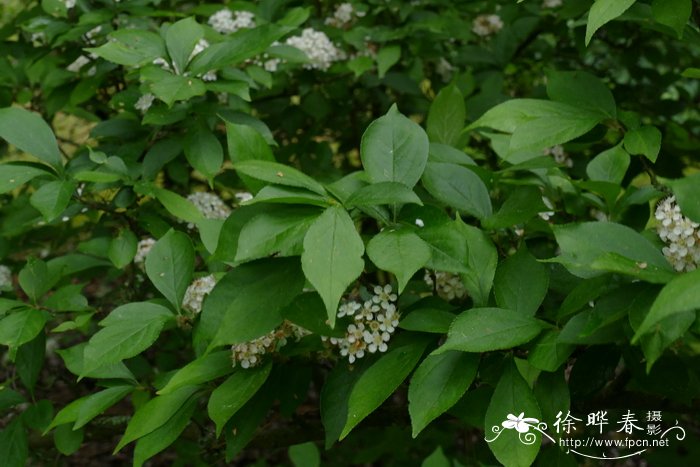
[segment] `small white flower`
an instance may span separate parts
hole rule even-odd
[[[573,161],[570,157],[564,150],[563,146],[557,145],[543,150],[544,155],[551,155],[554,159],[557,164],[563,165],[569,168],[573,167]]]
[[[156,240],[152,238],[147,238],[139,241],[137,245],[137,250],[133,260],[136,265],[140,267],[144,266],[146,257],[156,242]]]
[[[550,209],[550,211],[546,211],[538,213],[539,217],[546,221],[550,221],[548,220],[555,215],[554,209],[554,205],[553,204],[549,198],[542,196],[542,200],[546,207]]]
[[[415,225],[421,228],[423,228],[425,225],[423,220],[419,218],[416,218],[415,221]]]
[[[234,196],[239,203],[243,203],[249,201],[253,199],[253,195],[251,193],[247,192],[239,192],[234,194]]]
[[[472,31],[479,36],[484,37],[494,34],[502,29],[503,25],[501,18],[498,15],[493,14],[489,15],[480,15],[475,18],[472,25]]]
[[[287,39],[286,44],[297,48],[304,52],[311,62],[304,64],[304,68],[309,69],[318,69],[324,71],[331,67],[333,62],[344,59],[346,55],[333,44],[325,33],[309,28],[305,28],[300,36],[294,36]]]
[[[325,19],[325,24],[337,27],[342,27],[347,25],[352,22],[355,16],[363,16],[356,14],[353,6],[351,3],[346,2],[338,5],[332,17]]]
[[[205,297],[212,291],[216,284],[216,278],[212,275],[208,275],[194,280],[191,285],[187,288],[184,296],[182,306],[188,310],[195,314],[199,314],[202,309],[202,305]]]
[[[152,63],[155,65],[159,66],[163,69],[167,71],[171,71],[172,69],[169,62],[163,58],[161,57],[157,57],[159,58],[154,59]]]
[[[215,193],[201,192],[196,192],[187,196],[187,199],[195,205],[195,206],[204,217],[208,219],[226,219],[231,212],[231,210]],[[188,228],[194,228],[194,224],[188,224]]]
[[[89,58],[83,55],[80,55],[79,57],[66,67],[67,71],[75,73],[79,72],[81,68],[85,65],[90,62]]]
[[[340,307],[338,311],[337,316],[339,318],[346,316],[352,316],[355,312],[361,308],[360,303],[353,301],[343,303]]]
[[[372,298],[372,302],[379,304],[384,308],[392,302],[394,302],[398,299],[397,295],[392,293],[392,289],[391,285],[387,284],[382,288],[381,286],[374,286],[374,294],[375,294]]]
[[[201,79],[204,81],[212,82],[217,80],[217,75],[216,71],[212,70],[211,70],[201,76]]]
[[[12,289],[12,274],[11,269],[4,265],[0,265],[0,295],[4,291],[8,291]]]
[[[208,23],[213,29],[222,34],[229,34],[235,32],[240,29],[248,28],[252,28],[256,26],[253,13],[246,11],[239,11],[233,12],[227,9],[222,9],[209,18]]]
[[[381,352],[386,352],[388,348],[386,342],[390,340],[390,334],[387,332],[377,332],[377,331],[370,333],[368,330],[363,333],[364,342],[368,345],[367,349],[372,353]]]
[[[71,9],[74,8],[77,2],[77,0],[63,0],[63,2],[65,6],[67,9]]]
[[[464,299],[467,295],[467,291],[460,277],[452,273],[441,271],[435,271],[434,273],[436,282],[434,281],[432,276],[429,271],[425,271],[424,280],[427,285],[436,289],[438,296],[448,301],[456,299]]]
[[[657,232],[661,240],[667,244],[662,250],[664,255],[678,272],[695,270],[700,262],[700,224],[693,221],[683,215],[680,208],[675,201],[675,197],[671,196],[659,203],[655,212],[655,219],[660,222],[657,226]]]
[[[562,5],[562,0],[544,0],[542,6],[544,8],[556,8]]]
[[[151,106],[155,98],[154,94],[148,93],[141,96],[134,105],[135,109],[140,111],[143,113],[147,112]]]

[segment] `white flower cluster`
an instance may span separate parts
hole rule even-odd
[[[254,18],[254,14],[248,11],[239,11],[233,12],[228,9],[222,9],[209,18],[208,23],[213,29],[222,34],[229,34],[245,28],[254,28],[256,25]]]
[[[77,2],[77,0],[63,0],[64,6],[65,4],[66,9],[70,9],[74,8]]]
[[[152,238],[147,238],[139,241],[137,245],[137,250],[133,260],[136,265],[140,267],[144,267],[146,257],[156,242],[156,240]]]
[[[435,271],[433,276],[427,269],[424,276],[425,283],[430,287],[434,287],[440,297],[448,301],[456,299],[464,299],[467,295],[467,291],[459,275],[448,272],[440,271]]]
[[[155,98],[154,94],[146,93],[140,97],[134,105],[135,109],[140,111],[143,113],[147,112],[151,106]]]
[[[334,45],[330,40],[326,34],[321,31],[317,31],[312,28],[305,28],[300,36],[294,36],[287,39],[285,44],[298,48],[306,54],[310,61],[310,63],[303,64],[305,69],[318,69],[324,71],[328,69],[334,62],[345,58],[345,53]]]
[[[231,212],[231,210],[223,201],[219,196],[213,193],[205,192],[196,192],[187,196],[188,200],[193,203],[200,213],[207,219],[224,219],[228,217]],[[193,229],[194,225],[190,223],[188,227]]]
[[[0,265],[0,295],[3,291],[12,290],[12,275],[11,271],[8,267],[4,265]]]
[[[498,15],[492,14],[490,15],[480,15],[475,18],[472,25],[472,31],[477,35],[483,37],[489,36],[496,33],[502,29],[503,25],[501,18]]]
[[[337,6],[332,17],[326,18],[325,24],[340,28],[350,24],[354,19],[365,16],[365,12],[355,10],[354,6],[348,2],[344,2]]]
[[[186,290],[182,304],[183,308],[191,312],[196,315],[201,312],[204,299],[213,289],[217,282],[214,275],[209,275],[195,279]]]
[[[399,317],[395,304],[398,298],[396,294],[392,293],[392,286],[387,284],[383,287],[375,286],[371,298],[361,303],[357,301],[347,301],[340,306],[337,314],[337,318],[353,317],[353,323],[349,325],[343,338],[322,338],[339,347],[341,356],[346,357],[350,363],[365,356],[366,351],[371,353],[386,352],[388,348],[387,344],[398,325]]]
[[[662,248],[663,253],[678,272],[695,270],[700,262],[700,224],[693,221],[683,215],[680,208],[677,204],[673,195],[662,201],[656,208],[655,217],[659,222],[657,228],[658,236],[668,245]]]
[[[294,337],[297,341],[311,332],[288,321],[284,321],[280,327],[265,335],[248,342],[231,346],[233,366],[239,365],[245,369],[257,366],[261,363],[264,355],[275,351],[286,345],[289,337]]]
[[[562,5],[562,0],[544,0],[542,6],[544,8],[556,8]]]
[[[573,167],[573,160],[569,156],[564,150],[563,146],[557,145],[543,150],[544,155],[551,155],[554,159],[557,164],[563,165],[569,168]]]
[[[90,58],[81,54],[79,57],[75,59],[72,63],[67,66],[66,70],[73,73],[78,73],[82,67],[90,62]]]

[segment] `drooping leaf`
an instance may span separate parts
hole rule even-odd
[[[496,271],[494,285],[494,295],[497,303],[500,307],[512,310],[528,316],[534,315],[547,294],[549,282],[549,272],[545,266],[537,261],[525,248],[521,248],[518,252],[501,263]]]
[[[690,18],[693,4],[691,0],[652,0],[652,15],[656,21],[672,28],[676,33],[678,38],[682,38],[684,29]]]
[[[599,28],[623,14],[628,9],[634,4],[636,0],[596,0],[589,12],[585,40],[586,45],[588,45],[593,35]]]
[[[622,148],[622,143],[612,148],[602,152],[589,162],[586,168],[586,173],[591,180],[609,182],[614,183],[619,185],[624,177],[630,164],[630,155]]]
[[[20,186],[37,177],[45,175],[54,175],[49,171],[37,166],[15,164],[11,163],[6,163],[4,164],[0,164],[0,194],[8,192]]]
[[[162,293],[175,308],[179,311],[186,290],[192,280],[194,265],[194,251],[190,238],[185,234],[172,229],[154,244],[146,258],[145,265],[147,275],[156,288]]]
[[[32,195],[30,199],[30,204],[40,212],[47,222],[51,222],[63,212],[69,204],[72,195],[76,187],[75,181],[55,180],[44,184],[36,191]]]
[[[60,172],[62,168],[62,159],[54,133],[46,122],[36,114],[20,107],[9,107],[0,109],[0,137],[21,150],[34,156],[47,163]]]
[[[643,155],[652,162],[656,162],[658,156],[661,148],[662,134],[655,126],[643,126],[632,130],[625,133],[624,142],[624,147],[630,154],[637,155]]]
[[[236,163],[234,167],[237,171],[249,177],[271,183],[300,188],[304,188],[321,195],[325,195],[325,188],[312,178],[297,170],[289,166],[270,161],[262,160],[253,160],[251,159]]]
[[[348,197],[344,204],[348,207],[359,206],[368,206],[388,204],[390,205],[411,203],[421,205],[423,204],[419,197],[409,188],[404,184],[396,182],[379,182],[361,188]]]
[[[466,214],[472,215],[480,219],[484,219],[492,214],[492,206],[487,187],[481,179],[472,170],[456,164],[430,162],[426,167],[422,178],[423,184],[430,194],[440,201]]]
[[[230,349],[225,351],[213,352],[203,356],[189,363],[179,370],[169,379],[167,384],[156,393],[159,395],[165,395],[171,393],[184,386],[201,384],[223,376],[233,371],[232,366]]]
[[[27,308],[22,310],[16,311],[1,319],[0,320],[0,344],[12,347],[17,347],[27,343],[34,339],[39,333],[43,331],[44,326],[48,319],[46,312],[32,308]]]
[[[401,293],[412,276],[427,264],[431,257],[430,247],[415,233],[407,229],[393,230],[386,229],[371,239],[367,246],[367,253],[370,259],[379,268],[391,272],[397,277],[399,293]]]
[[[431,105],[427,121],[427,134],[432,142],[441,143],[452,146],[456,145],[460,137],[466,117],[466,111],[463,96],[459,89],[456,85],[451,85],[444,88],[440,91]]]
[[[196,21],[194,17],[187,17],[176,22],[168,27],[165,36],[166,46],[176,72],[180,73],[184,73],[192,53],[196,45],[204,35],[204,30]]]

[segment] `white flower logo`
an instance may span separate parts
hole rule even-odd
[[[507,415],[507,420],[502,422],[502,426],[507,429],[516,429],[520,433],[527,433],[532,425],[530,424],[535,424],[539,423],[539,420],[534,418],[524,418],[524,411],[517,416],[510,414]]]

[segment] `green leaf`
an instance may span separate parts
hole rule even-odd
[[[40,332],[35,338],[19,347],[15,359],[16,369],[22,383],[30,392],[34,396],[34,388],[41,372],[46,356],[46,333]]]
[[[154,245],[146,258],[145,264],[147,275],[156,288],[162,293],[175,308],[179,310],[187,288],[191,284],[194,267],[194,250],[190,238],[185,234],[171,229],[162,237]]]
[[[494,295],[498,306],[515,311],[528,316],[534,316],[547,294],[549,282],[549,272],[545,266],[537,261],[535,257],[531,255],[525,247],[521,247],[516,254],[508,258],[498,266],[495,276],[494,287]]]
[[[107,379],[125,379],[134,382],[136,381],[134,376],[122,362],[107,363],[87,372],[83,372],[84,362],[84,350],[89,342],[84,342],[66,349],[60,349],[56,351],[63,360],[66,367],[72,374],[85,377]]]
[[[363,165],[372,183],[392,181],[402,183],[409,187],[413,187],[421,177],[427,163],[429,147],[428,137],[420,126],[402,115],[394,104],[389,110],[387,114],[372,122],[362,136],[360,152]]]
[[[320,467],[321,463],[320,454],[316,445],[312,442],[306,442],[306,443],[294,445],[289,447],[288,452],[289,457],[294,467]]]
[[[427,120],[427,133],[431,142],[441,143],[452,146],[456,146],[460,138],[466,117],[466,111],[464,102],[464,98],[458,87],[454,84],[444,88],[440,91],[431,105]]]
[[[399,294],[401,293],[412,276],[427,264],[431,257],[430,247],[415,233],[406,229],[395,230],[385,229],[371,239],[367,246],[367,253],[371,261],[380,269],[391,272],[397,277]]]
[[[546,332],[539,338],[531,349],[528,354],[528,363],[532,366],[543,371],[555,371],[563,365],[576,348],[576,346],[560,342],[559,339],[560,331],[556,330],[552,330]]]
[[[158,395],[165,395],[171,393],[184,386],[201,384],[218,378],[232,372],[231,350],[223,350],[225,351],[214,352],[203,356],[189,363],[175,373],[169,380],[165,387],[157,392]]]
[[[203,81],[197,78],[175,75],[167,75],[159,79],[152,84],[150,89],[153,94],[169,106],[171,106],[177,101],[183,101],[206,93],[206,87]]]
[[[54,433],[54,443],[58,451],[62,454],[68,456],[72,454],[78,450],[83,442],[84,434],[83,430],[73,430],[70,425],[65,424],[57,427]]]
[[[389,45],[381,48],[377,54],[376,58],[379,78],[381,79],[385,76],[387,71],[400,60],[401,52],[401,47],[398,45]]]
[[[47,222],[51,222],[63,212],[69,204],[72,195],[76,187],[75,181],[57,180],[43,184],[37,191],[33,193],[30,199],[30,204],[40,212]]]
[[[474,226],[468,225],[459,220],[456,223],[458,230],[466,242],[468,253],[467,251],[466,271],[461,273],[461,278],[475,305],[480,306],[484,306],[488,302],[490,291],[493,285],[498,259],[498,254],[493,243],[487,234]]]
[[[0,137],[24,152],[31,154],[52,166],[58,171],[62,171],[62,159],[55,136],[50,127],[39,115],[19,107],[9,107],[0,109]]]
[[[408,187],[402,183],[394,182],[380,182],[363,187],[356,191],[346,199],[344,204],[348,207],[361,206],[369,206],[389,204],[416,204],[421,205],[423,204],[419,197]]]
[[[307,279],[314,287],[322,298],[326,307],[330,325],[334,327],[338,304],[342,295],[350,284],[359,277],[364,268],[364,262],[362,258],[364,251],[364,245],[350,217],[344,209],[338,206],[334,206],[327,209],[310,227],[304,239],[304,250],[301,258],[303,271]]]
[[[223,149],[219,141],[212,131],[206,128],[199,127],[189,132],[184,142],[184,152],[187,159],[194,169],[200,172],[209,180],[210,185],[212,185],[214,176],[220,171],[224,158]]]
[[[308,191],[304,189],[274,185],[266,185],[258,192],[252,200],[245,203],[247,205],[262,203],[297,204],[303,204],[322,207],[329,207],[329,199]]]
[[[469,257],[467,243],[464,238],[463,229],[457,222],[449,222],[437,226],[421,228],[416,233],[431,247],[431,259],[427,265],[428,268],[438,271],[443,271],[457,273],[468,273],[470,270],[468,265],[469,261]]]
[[[583,71],[571,71],[569,72],[552,72],[547,77],[547,92],[550,99],[595,112],[599,112],[610,118],[616,118],[617,112],[615,101],[612,93],[606,84],[594,75]]]
[[[408,315],[402,317],[399,323],[399,328],[411,331],[426,332],[430,333],[445,334],[447,333],[451,324],[454,320],[456,315],[448,311],[437,309],[416,309],[408,313]]]
[[[320,407],[321,417],[325,433],[325,446],[328,450],[340,436],[347,421],[348,409],[348,403],[351,393],[357,382],[370,363],[368,359],[362,359],[353,366],[351,371],[344,365],[336,365],[334,369],[330,372],[323,385],[320,397]]]
[[[197,391],[198,386],[185,386],[169,394],[155,397],[146,403],[137,410],[129,422],[125,432],[114,451],[116,453],[127,444],[133,441],[143,437],[156,430],[167,423]]]
[[[250,400],[265,382],[269,376],[272,365],[268,364],[257,368],[238,370],[212,392],[207,405],[207,409],[209,416],[216,424],[216,436],[219,436],[228,420]]]
[[[144,462],[165,449],[178,439],[180,435],[186,428],[197,407],[197,401],[196,397],[192,397],[165,423],[151,432],[138,439],[134,449],[133,464],[136,467],[141,467]]]
[[[445,343],[433,353],[439,354],[449,350],[458,350],[466,352],[484,352],[512,348],[528,342],[535,337],[547,326],[544,322],[515,311],[497,308],[473,308],[462,313],[454,320],[451,326]]]
[[[700,309],[700,291],[697,286],[700,275],[700,270],[695,270],[683,274],[676,277],[663,288],[653,303],[648,313],[637,329],[631,343],[635,343],[639,341],[640,337],[653,331],[655,327],[665,319],[677,314]]]
[[[626,132],[624,138],[624,147],[630,154],[637,155],[643,155],[652,162],[656,162],[661,147],[662,135],[660,131],[655,126],[643,126]]]
[[[675,196],[677,202],[682,211],[683,215],[688,217],[695,222],[700,222],[700,195],[698,192],[698,183],[700,183],[700,174],[691,174],[680,179],[674,180],[669,182]]]
[[[630,163],[630,155],[623,149],[622,144],[618,145],[601,153],[589,162],[586,168],[586,173],[591,180],[598,181],[610,182],[620,185],[626,173]]]
[[[0,411],[4,411],[15,406],[26,402],[26,400],[20,393],[9,388],[3,386],[0,390]]]
[[[7,163],[5,164],[0,164],[0,190],[0,194],[3,194],[13,190],[18,187],[35,178],[44,175],[49,175],[54,176],[51,172],[36,166]]]
[[[155,58],[163,58],[166,54],[165,45],[161,37],[156,33],[150,31],[127,28],[109,33],[109,40],[99,47],[85,49],[85,50],[114,63],[121,65],[132,67],[136,67],[152,63]]]
[[[422,178],[423,184],[429,193],[440,201],[464,213],[472,215],[480,219],[484,219],[492,214],[492,206],[487,187],[481,179],[471,170],[460,165],[445,163],[438,163],[430,162],[426,167]]]
[[[148,191],[153,194],[171,215],[190,223],[196,224],[200,222],[204,219],[201,213],[192,202],[176,193],[165,189],[148,187]]]
[[[275,184],[307,189],[318,194],[323,195],[327,194],[323,186],[310,177],[299,171],[289,166],[270,161],[262,160],[246,160],[246,161],[235,163],[234,168],[239,172],[253,178]]]
[[[520,433],[514,429],[503,429],[502,423],[507,420],[508,415],[518,416],[522,413],[524,418],[534,418],[539,421],[542,417],[537,401],[528,384],[519,373],[515,364],[511,362],[505,367],[496,387],[488,407],[484,422],[487,441],[497,437],[492,442],[488,443],[489,448],[501,464],[510,467],[529,467],[537,455],[541,442],[541,435],[535,434],[534,442],[530,444],[522,443],[519,437]],[[502,430],[500,436],[496,437],[495,433],[497,429]]]
[[[73,429],[78,429],[86,425],[86,424],[125,397],[135,389],[130,385],[121,385],[108,388],[96,393],[77,400],[81,401],[75,417],[73,421],[75,422]],[[56,425],[55,420],[60,418],[61,412],[58,413],[52,423],[47,430]]]
[[[431,455],[424,459],[422,463],[421,462],[421,467],[452,467],[452,463],[445,455],[443,451],[441,446],[438,446]]]
[[[3,467],[25,467],[28,455],[28,439],[26,431],[22,423],[22,419],[16,416],[12,422],[11,422],[0,431],[0,450],[3,454]]]
[[[166,322],[173,320],[173,314],[163,306],[147,302],[137,302],[123,305],[115,309],[104,319],[99,323],[103,328],[92,336],[83,352],[84,359],[81,373],[81,377],[85,376],[92,371],[105,365],[118,362],[137,355],[151,346],[158,337]]]
[[[425,339],[415,339],[405,344],[390,346],[389,351],[370,366],[359,378],[353,386],[349,397],[347,419],[340,435],[341,440],[347,436],[353,428],[382,404],[396,389],[405,379],[419,361],[429,341]]]
[[[275,159],[271,149],[263,135],[255,128],[249,125],[235,123],[227,120],[226,122],[227,142],[229,157],[234,164],[250,160],[265,160],[274,162]],[[255,179],[242,175],[241,176],[242,181],[254,192],[258,191],[265,185]]]
[[[638,263],[637,270],[642,271],[651,267],[655,267],[662,271],[673,272],[672,268],[658,248],[644,237],[629,227],[620,224],[607,222],[589,222],[585,223],[552,226],[558,244],[561,250],[561,256],[554,259],[561,263],[574,275],[584,278],[590,278],[604,273],[607,269],[603,267],[596,268],[592,266],[595,261],[610,252]]]
[[[300,206],[294,206],[268,212],[264,212],[254,217],[244,225],[240,233],[235,259],[237,261],[247,261],[274,255],[283,256],[296,256],[302,253],[304,236],[319,214],[317,209]]]
[[[47,264],[42,260],[37,258],[29,257],[26,264],[18,274],[19,285],[22,289],[29,297],[33,302],[37,302],[52,286],[52,276],[49,272]]]
[[[110,243],[108,253],[110,259],[117,268],[122,269],[127,265],[131,263],[136,253],[138,241],[135,235],[131,230],[123,229],[119,233]]]
[[[636,0],[596,0],[589,12],[585,38],[585,44],[588,45],[593,35],[599,28],[623,14],[628,9],[634,4]]]
[[[200,330],[209,342],[208,349],[210,350],[218,346],[235,344],[249,341],[270,331],[283,321],[279,311],[289,304],[301,291],[304,285],[304,277],[300,270],[297,258],[281,258],[256,261],[238,266],[221,279],[204,303],[200,323]]]
[[[477,166],[476,162],[470,157],[462,151],[454,147],[439,143],[431,142],[429,148],[429,162],[439,162],[450,163],[468,166]]]
[[[195,46],[204,36],[204,30],[196,21],[194,17],[189,17],[180,20],[169,26],[165,33],[166,46],[176,73],[180,74],[185,72],[189,60]]]
[[[475,378],[480,356],[452,351],[437,355],[429,355],[420,365],[412,376],[408,391],[409,411],[412,427],[413,439],[431,422],[449,409],[461,398]]]
[[[656,21],[672,28],[676,33],[679,39],[682,38],[684,29],[690,18],[693,4],[691,0],[652,0],[652,15]]]
[[[549,210],[544,204],[542,200],[542,194],[538,188],[530,186],[517,187],[518,188],[510,194],[497,213],[485,219],[483,223],[484,227],[490,229],[500,229],[513,226],[519,224],[524,224],[540,212]]]
[[[47,320],[47,315],[45,312],[31,308],[19,310],[12,313],[0,320],[0,344],[12,347],[17,347],[31,341],[42,331]]]

